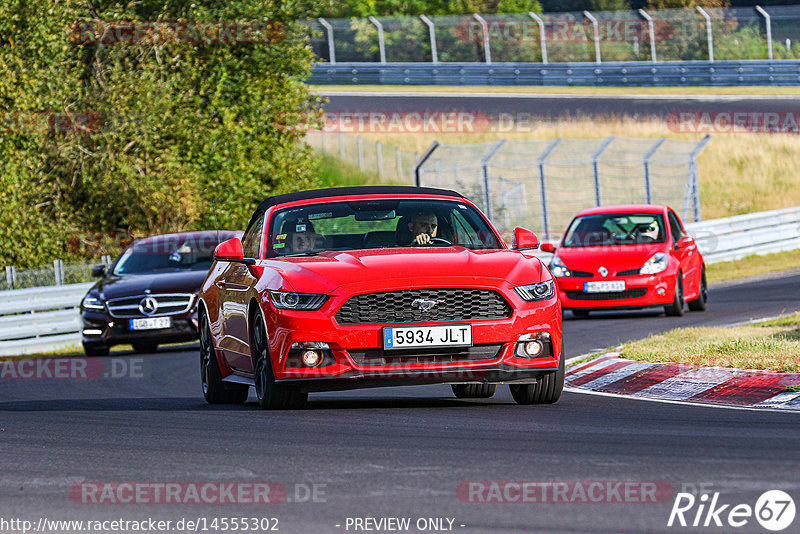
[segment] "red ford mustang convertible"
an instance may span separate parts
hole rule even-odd
[[[549,243],[542,246],[543,251],[555,253],[550,266],[557,279],[560,298],[564,309],[570,309],[576,316],[585,316],[592,310],[635,309],[663,306],[667,315],[683,315],[685,302],[693,312],[705,310],[708,296],[704,261],[692,237],[688,236],[677,214],[670,207],[655,205],[630,205],[593,208],[580,212],[570,224],[557,250]]]
[[[220,244],[200,296],[201,373],[204,396],[209,403],[243,403],[252,385],[262,408],[297,408],[304,405],[310,392],[384,386],[449,383],[458,398],[488,398],[494,394],[498,383],[508,383],[513,397],[520,404],[553,403],[560,397],[564,379],[561,308],[550,271],[536,258],[521,253],[540,244],[533,232],[515,228],[513,246],[509,248],[479,209],[456,192],[429,188],[377,186],[306,191],[267,198],[256,210],[242,239],[234,238]]]

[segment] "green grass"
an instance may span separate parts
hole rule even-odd
[[[760,369],[784,372],[796,372],[800,371],[800,321],[800,312],[779,319],[745,326],[722,328],[682,328],[651,336],[641,340],[625,343],[619,351],[622,357],[638,361],[655,362],[671,362],[696,366],[714,366],[747,369]]]
[[[329,155],[320,155],[320,161],[318,169],[320,181],[323,187],[330,187],[351,186],[366,185],[387,182],[379,182],[377,175],[360,171],[358,168]]]
[[[727,281],[770,273],[800,268],[800,250],[756,256],[752,256],[737,260],[706,265],[708,279],[709,283]]]
[[[505,93],[550,94],[599,95],[736,95],[742,96],[753,95],[800,95],[800,86],[742,86],[720,87],[693,86],[655,87],[599,87],[555,86],[438,86],[416,85],[312,85],[312,90],[318,93],[335,92],[395,92],[412,93],[416,92],[441,93],[457,92],[462,93]]]

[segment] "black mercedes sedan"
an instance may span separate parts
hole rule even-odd
[[[228,239],[241,236],[241,232],[223,231],[201,231],[158,235],[134,241],[112,264],[108,270],[104,266],[94,267],[92,275],[101,278],[87,293],[81,304],[83,348],[87,356],[103,356],[108,354],[111,346],[130,343],[137,352],[154,352],[159,344],[191,341],[198,338],[197,307],[197,295],[212,263],[214,250],[219,243]]]

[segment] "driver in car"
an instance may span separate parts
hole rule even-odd
[[[438,227],[438,220],[436,214],[431,211],[419,211],[413,216],[411,221],[407,224],[413,238],[411,244],[424,245],[431,244],[437,233]]]

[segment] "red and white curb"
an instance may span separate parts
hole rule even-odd
[[[567,369],[565,383],[567,387],[604,393],[628,395],[638,398],[657,399],[761,408],[773,408],[791,410],[800,410],[800,391],[786,391],[787,386],[800,385],[800,373],[783,373],[759,370],[745,370],[716,367],[696,367],[683,364],[638,362],[621,358],[618,353],[612,352],[599,355],[589,360],[578,363]]]

